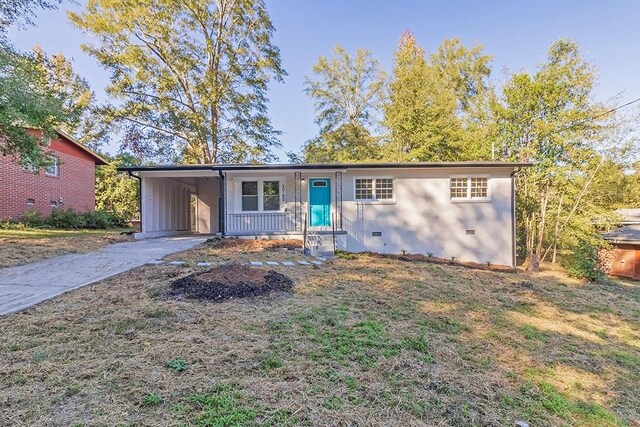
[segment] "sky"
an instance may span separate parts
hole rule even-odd
[[[493,80],[498,87],[512,72],[531,71],[544,61],[547,48],[557,39],[569,37],[578,43],[585,57],[596,65],[599,75],[595,96],[598,101],[611,101],[618,105],[640,97],[640,0],[597,1],[589,0],[524,1],[514,0],[441,1],[323,0],[266,0],[267,8],[276,29],[273,41],[280,49],[283,66],[288,74],[284,82],[271,84],[269,112],[274,127],[282,132],[282,148],[275,150],[281,161],[286,161],[286,151],[298,152],[303,143],[317,135],[313,102],[303,93],[304,83],[319,55],[329,55],[337,43],[354,53],[357,48],[367,48],[387,72],[391,72],[393,52],[403,31],[413,31],[417,42],[430,53],[447,38],[459,37],[465,45],[480,44],[492,58]],[[66,16],[66,9],[81,10],[84,4],[76,5],[66,2],[57,10],[39,12],[35,20],[36,26],[22,30],[12,29],[8,36],[19,49],[28,50],[37,43],[48,53],[62,53],[73,61],[76,71],[89,81],[99,100],[105,100],[104,89],[109,83],[108,73],[92,58],[80,50],[80,44],[89,41],[85,35],[70,24]],[[114,140],[105,150],[115,154],[119,142]]]

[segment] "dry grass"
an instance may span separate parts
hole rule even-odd
[[[38,261],[67,253],[84,253],[98,249],[109,244],[131,240],[131,236],[120,234],[120,230],[116,231],[76,231],[64,233],[57,230],[37,230],[31,233],[0,230],[0,268],[15,266]]]
[[[569,280],[558,272],[536,275],[502,273],[363,255],[350,260],[339,258],[321,267],[275,267],[295,280],[295,293],[213,304],[159,299],[171,280],[195,271],[193,267],[145,266],[0,320],[2,367],[0,371],[0,424],[5,425],[278,425],[513,425],[514,420],[526,420],[533,426],[575,425],[579,426],[640,425],[640,350],[637,346],[640,328],[640,288],[638,283],[586,284]],[[177,258],[193,261],[296,259],[300,254],[268,250],[233,241],[189,250]]]

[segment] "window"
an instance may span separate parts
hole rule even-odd
[[[366,201],[389,200],[393,200],[394,196],[393,190],[394,180],[391,178],[355,178],[355,200]]]
[[[27,201],[27,205],[35,205],[35,199],[33,198],[28,198]]]
[[[241,181],[241,211],[279,211],[281,208],[281,203],[285,202],[284,195],[284,185],[281,186],[281,180],[270,179],[268,180],[263,180]]]
[[[242,181],[242,211],[258,211],[258,181]]]
[[[22,162],[22,166],[25,171],[32,172],[37,172],[37,168],[34,163],[31,159],[27,157],[23,157]]]
[[[373,200],[373,179],[355,179],[355,200]]]
[[[280,200],[279,181],[263,181],[263,211],[278,211],[280,208]]]
[[[58,176],[59,170],[57,157],[53,157],[52,160],[53,163],[46,167],[45,170],[46,175],[53,176]]]
[[[450,192],[452,200],[489,200],[488,177],[470,176],[472,177],[450,177]]]

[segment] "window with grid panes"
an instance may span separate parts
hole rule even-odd
[[[389,178],[375,178],[375,199],[393,199],[393,179]]]
[[[355,200],[373,200],[373,179],[367,178],[357,178],[355,181]]]
[[[471,199],[478,198],[488,198],[488,179],[485,177],[470,177],[470,195]]]
[[[467,184],[467,178],[465,177],[459,178],[461,177],[453,177],[450,179],[450,183],[451,199],[459,199],[468,197]]]

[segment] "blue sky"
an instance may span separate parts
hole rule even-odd
[[[391,70],[393,53],[402,32],[409,30],[415,34],[418,42],[430,53],[446,38],[459,37],[467,46],[476,43],[485,46],[485,52],[493,57],[493,81],[498,85],[506,79],[509,72],[530,70],[543,61],[547,47],[558,38],[569,37],[578,42],[585,56],[595,63],[600,72],[599,83],[595,93],[597,99],[603,101],[619,95],[618,104],[640,97],[640,1],[623,0],[607,1],[491,1],[407,1],[321,0],[313,1],[291,0],[267,0],[267,6],[276,29],[274,43],[280,47],[283,64],[288,73],[284,84],[273,84],[270,93],[270,113],[274,126],[283,132],[281,139],[283,147],[276,151],[284,162],[286,151],[298,151],[301,145],[317,133],[312,102],[303,92],[304,79],[319,55],[328,55],[337,43],[352,52],[359,47],[368,48],[387,71]],[[60,52],[73,59],[76,70],[89,81],[100,99],[104,99],[104,88],[108,83],[108,75],[95,61],[80,50],[80,44],[87,39],[67,22],[65,9],[71,7],[77,10],[83,8],[66,3],[60,10],[40,12],[36,20],[37,27],[24,30],[12,30],[9,34],[15,45],[26,51],[38,42],[49,53]],[[108,151],[114,152],[117,148],[117,140]]]

